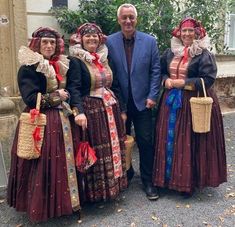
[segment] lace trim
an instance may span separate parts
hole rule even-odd
[[[194,40],[192,45],[189,47],[188,48],[190,57],[196,57],[194,56],[199,55],[202,53],[203,49],[208,49],[209,51],[211,47],[210,42],[210,40],[208,36],[206,35],[205,37],[199,40]],[[171,49],[175,56],[182,57],[184,54],[184,50],[185,46],[183,45],[181,40],[175,37],[172,37],[171,42]]]
[[[43,55],[33,51],[27,47],[23,46],[21,46],[19,50],[18,57],[18,59],[20,63],[20,65],[26,65],[26,66],[38,64],[36,70],[38,72],[39,72],[43,73],[46,77],[51,78],[56,78],[56,74],[54,69],[52,65],[50,65],[48,60],[46,59],[44,59]],[[60,71],[64,73],[61,74],[66,75],[67,72],[69,68],[69,64],[70,60],[64,55],[60,55],[59,58],[58,62],[60,67]]]
[[[91,53],[87,51],[82,48],[81,44],[77,44],[73,46],[70,46],[69,49],[70,55],[78,58],[91,64],[92,64],[92,61],[95,60],[95,57],[90,54]],[[99,55],[99,61],[100,63],[104,63],[107,59],[108,53],[108,49],[106,45],[102,44],[98,49],[96,53]]]

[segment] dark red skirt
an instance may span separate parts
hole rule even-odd
[[[182,94],[182,108],[178,110],[175,128],[174,146],[172,166],[171,177],[168,183],[166,182],[165,177],[166,149],[169,113],[169,108],[165,103],[169,92],[167,89],[164,93],[160,103],[156,124],[155,147],[153,182],[155,186],[166,187],[182,192],[187,192],[192,193],[195,188],[216,187],[222,183],[227,181],[227,176],[226,159],[224,133],[222,116],[217,97],[212,88],[207,90],[208,96],[213,98],[211,121],[211,130],[207,133],[194,133],[192,129],[192,124],[190,103],[189,101],[191,97],[197,96],[197,92],[187,91],[184,90]]]
[[[62,126],[59,111],[55,109],[50,109],[45,112],[47,119],[47,124],[45,128],[44,140],[42,145],[41,156],[39,159],[31,160],[25,160],[17,157],[18,125],[16,132],[11,153],[11,164],[7,194],[7,200],[9,205],[16,208],[17,211],[22,211],[27,212],[30,220],[36,222],[45,221],[49,218],[72,214],[73,210],[71,204],[70,195],[68,189],[68,185],[66,165],[65,150]]]
[[[95,150],[97,158],[96,162],[93,166],[89,168],[85,174],[78,174],[83,177],[83,182],[84,187],[82,192],[80,192],[80,197],[82,202],[91,202],[104,201],[114,199],[118,196],[121,191],[127,188],[127,182],[125,162],[125,147],[124,140],[125,136],[123,124],[120,111],[118,104],[113,105],[112,107],[115,119],[120,144],[123,176],[119,178],[114,179],[114,171],[111,145],[111,141],[110,137],[106,111],[103,102],[100,98],[90,97],[86,97],[83,104],[88,123],[87,138],[91,147]],[[82,138],[81,127],[72,123],[73,138],[75,139],[75,147],[77,147]]]

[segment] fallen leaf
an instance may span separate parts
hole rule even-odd
[[[235,192],[230,192],[232,193],[227,193],[226,195],[227,199],[229,197],[235,197]]]
[[[182,207],[178,204],[177,206],[176,204],[176,208],[178,208]]]
[[[184,207],[188,208],[192,207],[188,204]]]
[[[122,210],[123,209],[118,209],[117,211],[119,214]]]
[[[224,222],[224,218],[223,217],[219,217],[219,220],[223,223]]]
[[[22,227],[24,225],[22,224],[17,224],[16,227]]]
[[[156,221],[157,219],[158,221],[158,217],[154,216],[152,216],[152,219]]]
[[[1,201],[0,199],[0,204],[4,203],[5,201],[3,198]]]

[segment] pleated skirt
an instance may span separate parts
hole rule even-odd
[[[207,94],[214,99],[213,100],[211,118],[211,128],[209,133],[195,133],[192,129],[192,123],[190,103],[189,101],[191,97],[196,97],[198,92],[186,91],[182,91],[182,107],[178,110],[176,119],[174,143],[171,173],[170,180],[166,180],[165,176],[166,162],[166,148],[168,127],[169,111],[169,107],[165,104],[169,91],[170,90],[165,91],[161,99],[159,110],[156,122],[155,141],[155,153],[153,173],[153,182],[155,186],[164,187],[178,191],[192,193],[197,188],[201,189],[205,187],[217,187],[222,183],[227,181],[226,157],[224,133],[222,116],[217,97],[213,89],[208,89]]]
[[[102,99],[93,97],[86,97],[83,102],[84,110],[85,114],[87,118],[88,126],[86,134],[86,138],[90,145],[95,151],[97,159],[96,163],[91,167],[84,173],[78,173],[81,185],[83,185],[82,190],[80,193],[80,198],[82,203],[87,202],[94,202],[111,200],[116,198],[120,193],[122,191],[127,188],[126,164],[125,157],[125,143],[124,145],[125,136],[124,127],[118,103],[111,106],[115,120],[117,130],[117,134],[120,146],[120,151],[123,176],[116,178],[114,176],[114,169],[112,152],[111,145],[111,139],[109,129],[108,121],[108,117]],[[75,147],[78,147],[79,142],[82,140],[82,132],[80,127],[72,122],[73,127],[72,128]]]
[[[7,193],[7,200],[9,205],[13,207],[18,211],[27,212],[30,220],[34,222],[46,221],[48,218],[59,217],[59,216],[72,214],[73,212],[69,190],[68,182],[64,141],[62,125],[58,109],[49,109],[45,111],[47,118],[47,124],[45,128],[44,140],[42,146],[40,159],[28,160],[18,158],[17,153],[17,148],[19,125],[17,127],[15,136],[11,152],[11,163]]]

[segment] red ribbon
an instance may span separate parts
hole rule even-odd
[[[39,116],[39,110],[35,109],[31,109],[30,112],[31,121],[32,123],[36,120],[34,119]]]
[[[37,145],[37,141],[38,142],[41,140],[40,131],[41,130],[40,127],[36,126],[35,130],[33,132],[32,137],[33,135],[34,144],[35,148],[38,153],[40,153],[40,151]],[[30,116],[32,124],[35,120],[35,118],[38,118],[40,114],[39,110],[35,109],[31,109],[30,112]]]
[[[33,133],[33,136],[35,147],[38,153],[40,153],[40,151],[37,145],[37,141],[38,143],[41,139],[40,132],[41,128],[37,126],[36,127]]]
[[[96,66],[99,70],[99,72],[103,72],[104,71],[104,67],[103,66],[99,61],[99,55],[96,53],[92,53],[90,54],[96,58],[93,60],[92,61]]]
[[[53,66],[54,69],[56,74],[56,79],[57,77],[58,81],[62,81],[63,77],[62,76],[59,72],[59,66],[57,62],[57,60],[49,60],[49,64]]]
[[[183,60],[183,64],[185,64],[188,60],[188,47],[185,47],[184,50]]]

